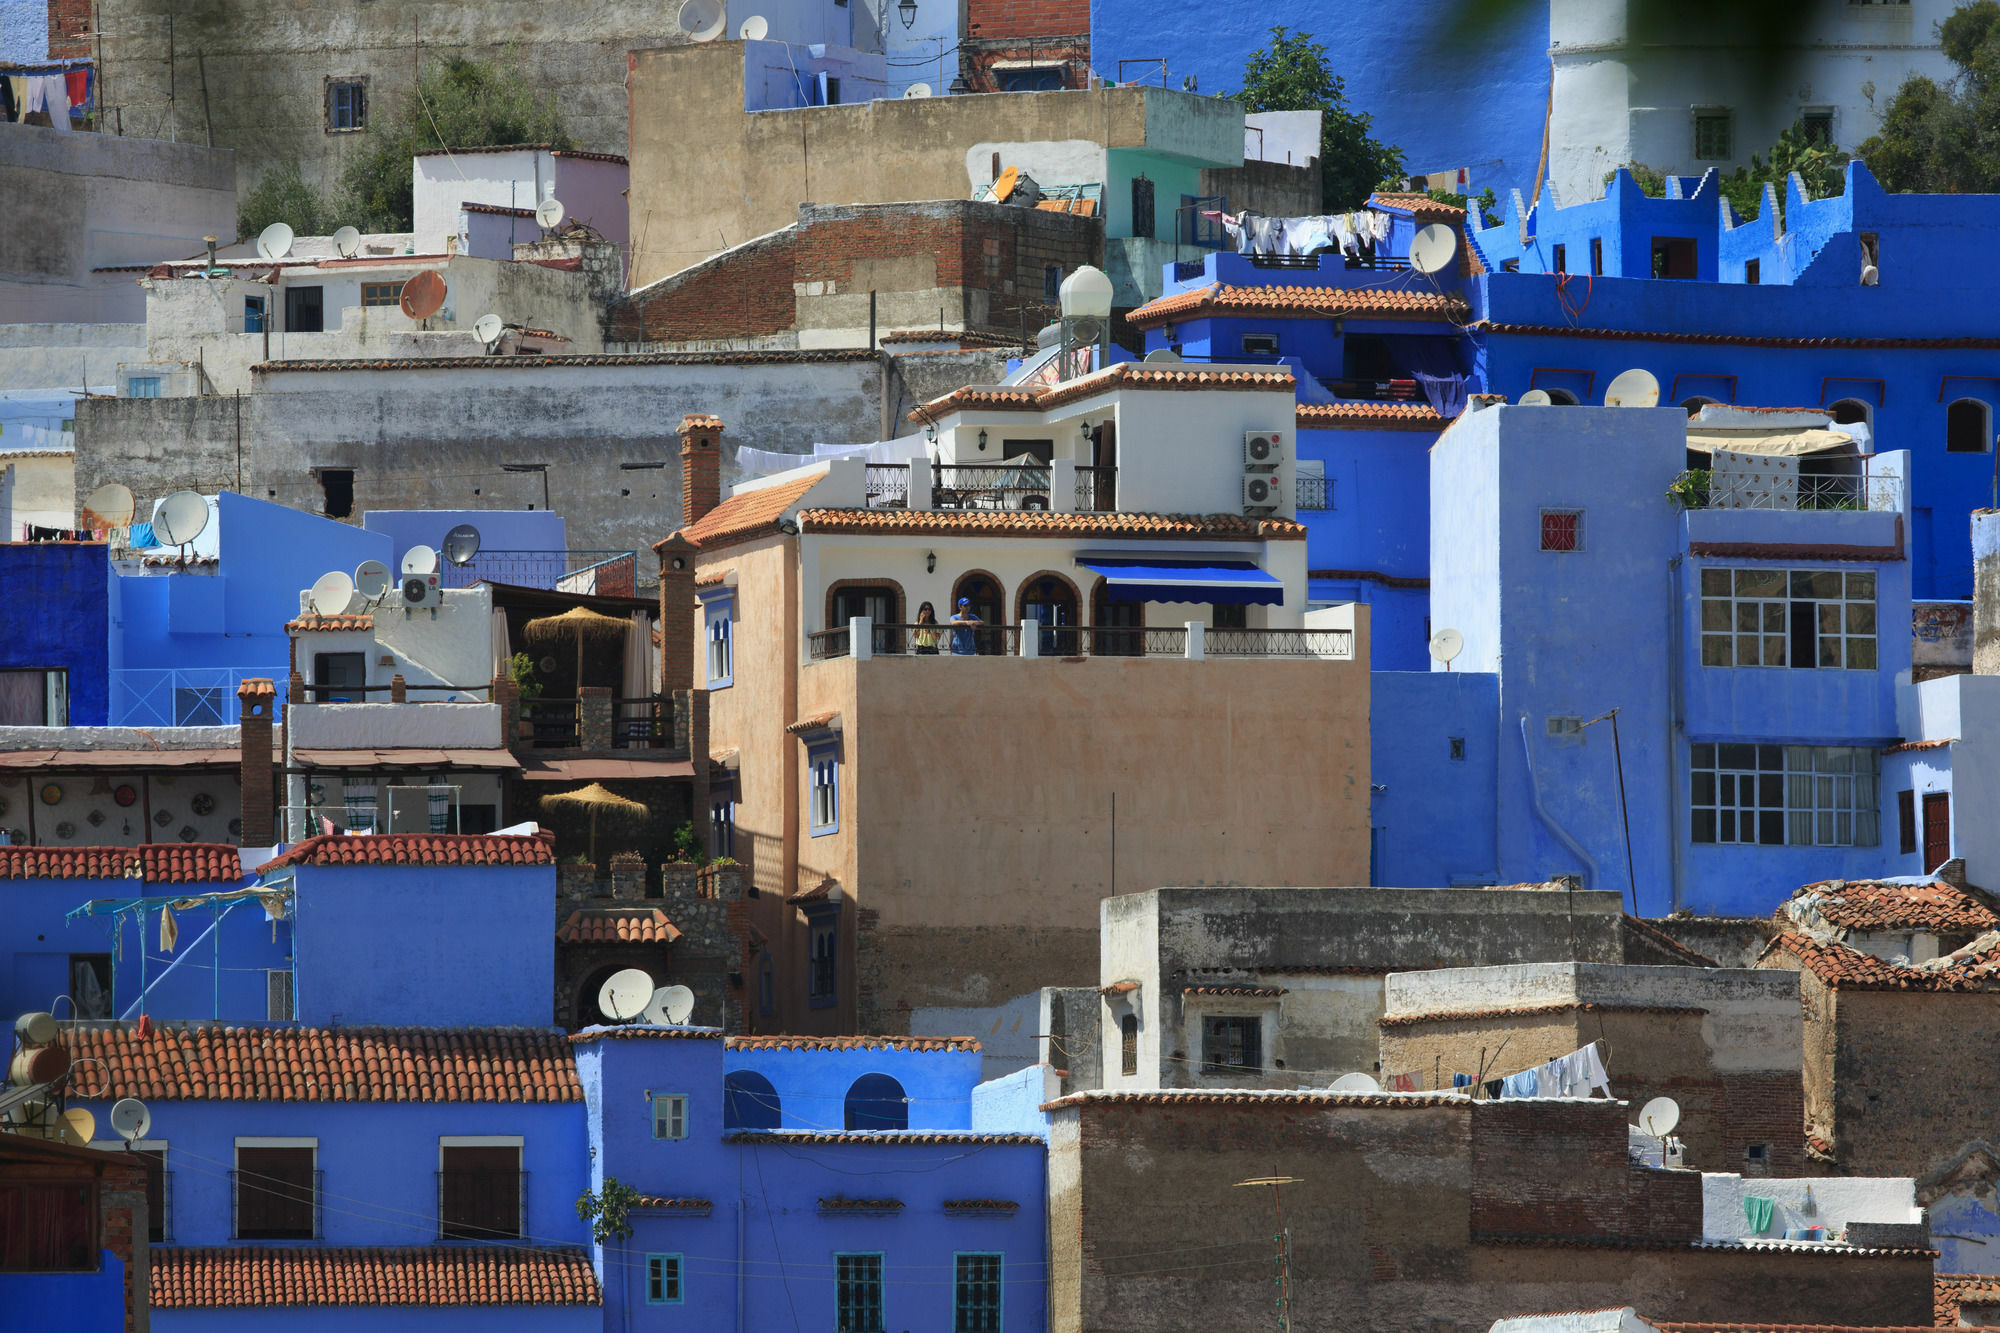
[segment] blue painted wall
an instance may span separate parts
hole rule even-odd
[[[104,725],[108,718],[108,658],[105,635],[110,619],[110,570],[107,549],[102,543],[0,543],[0,586],[8,593],[0,603],[0,669],[62,669],[68,673],[69,725]]]
[[[1419,887],[1498,882],[1496,799],[1500,749],[1509,739],[1498,725],[1499,677],[1490,672],[1377,671],[1371,675],[1370,727],[1373,762],[1372,825],[1374,840],[1373,883],[1386,886]],[[1452,738],[1464,741],[1464,758],[1453,758]]]
[[[283,1313],[283,1326],[287,1333],[382,1333],[386,1330],[439,1330],[451,1333],[514,1333],[602,1333],[606,1326],[601,1306],[516,1305],[512,1306],[414,1306],[287,1307]],[[158,1333],[207,1333],[211,1330],[269,1330],[273,1322],[269,1309],[252,1307],[240,1309],[160,1309],[151,1313],[151,1327]]]
[[[1345,79],[1349,106],[1374,116],[1376,138],[1403,148],[1408,167],[1416,172],[1470,167],[1473,186],[1532,188],[1549,90],[1547,6],[1521,5],[1493,32],[1476,35],[1466,32],[1455,0],[1420,0],[1412,4],[1352,6],[1336,9],[1295,0],[1246,11],[1222,12],[1191,6],[1162,6],[1141,0],[1092,0],[1091,47],[1093,70],[1107,79],[1119,79],[1119,60],[1166,60],[1169,85],[1194,75],[1203,94],[1239,89],[1249,57],[1268,45],[1274,25],[1309,33],[1328,48],[1334,72]],[[1128,66],[1124,78],[1157,84],[1159,67]]]
[[[303,1025],[546,1026],[552,1018],[548,979],[554,975],[555,875],[553,866],[417,867],[337,867],[297,866],[298,1017]]]
[[[782,1129],[843,1130],[846,1097],[857,1079],[869,1074],[883,1074],[898,1080],[908,1099],[909,1129],[970,1129],[970,1097],[982,1074],[979,1051],[919,1051],[890,1049],[802,1050],[750,1048],[729,1050],[725,1058],[726,1071],[752,1070],[768,1078],[781,1099]]]
[[[61,1329],[68,1333],[123,1333],[126,1327],[124,1264],[114,1252],[105,1249],[100,1255],[101,1269],[94,1274],[0,1274],[0,1310],[5,1312],[9,1327],[27,1329]]]

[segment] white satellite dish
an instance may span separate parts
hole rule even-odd
[[[424,576],[437,572],[439,565],[438,554],[434,549],[426,545],[418,545],[410,548],[401,560],[401,572],[403,576]]]
[[[1518,405],[1553,405],[1553,400],[1547,391],[1539,389],[1530,389],[1519,398]]]
[[[63,1112],[60,1122],[63,1140],[75,1146],[86,1146],[94,1140],[96,1129],[95,1117],[87,1108],[73,1107]]]
[[[651,975],[640,969],[624,969],[615,973],[602,984],[598,997],[599,1012],[613,1021],[626,1022],[638,1017],[643,1013],[653,998],[654,987]]]
[[[86,526],[101,526],[111,528],[123,528],[130,524],[134,515],[135,499],[129,488],[119,483],[108,483],[93,490],[85,500],[83,507],[86,518],[94,518],[97,523],[87,523]]]
[[[1143,360],[1148,363],[1169,364],[1183,362],[1183,356],[1172,348],[1159,348],[1145,354]]]
[[[720,36],[726,24],[726,10],[722,0],[685,0],[678,12],[678,25],[683,35],[693,42],[708,42]]]
[[[1879,269],[1873,264],[1863,266],[1860,275],[1860,285],[1872,286],[1879,285]]]
[[[928,98],[934,96],[934,91],[929,83],[917,82],[907,86],[903,95],[904,99],[919,99]]]
[[[1621,373],[1614,378],[1606,389],[1604,402],[1607,407],[1627,407],[1648,408],[1658,406],[1660,394],[1659,381],[1649,372],[1638,367]]]
[[[545,230],[552,229],[559,225],[565,217],[565,208],[559,199],[552,196],[543,200],[537,207],[535,216],[538,223]]]
[[[641,1016],[642,1021],[648,1025],[659,1026],[671,1025],[666,1006],[667,988],[655,989]]]
[[[386,596],[392,584],[391,572],[385,563],[377,560],[367,560],[358,565],[353,576],[353,585],[356,591],[370,603],[378,602]]]
[[[673,985],[664,989],[659,996],[663,1003],[669,1022],[676,1025],[685,1023],[692,1012],[695,1000],[694,991],[683,985]]]
[[[1445,628],[1437,631],[1429,641],[1428,650],[1430,655],[1439,662],[1448,665],[1462,652],[1464,644],[1463,634],[1454,628]]]
[[[124,1098],[116,1102],[110,1113],[109,1122],[112,1129],[129,1144],[146,1136],[151,1126],[150,1111],[141,1100],[131,1098]]]
[[[443,551],[444,558],[457,567],[467,565],[476,557],[481,546],[481,536],[477,528],[470,524],[460,524],[451,529],[444,538]]]
[[[1374,1077],[1365,1073],[1355,1072],[1340,1076],[1330,1086],[1329,1090],[1336,1093],[1363,1094],[1380,1092],[1380,1085]]]
[[[349,575],[341,571],[329,571],[316,581],[309,593],[309,604],[315,613],[322,616],[338,615],[347,613],[356,593],[356,584]]]
[[[154,537],[163,545],[178,546],[190,543],[207,527],[209,512],[207,501],[195,491],[183,490],[169,494],[161,504],[153,520]]]
[[[761,41],[767,37],[769,30],[769,22],[762,15],[754,15],[744,20],[739,29],[739,38],[746,41]]]
[[[350,225],[344,225],[335,230],[331,238],[338,253],[343,257],[353,257],[359,250],[361,235],[357,228]]]
[[[474,332],[489,348],[498,342],[505,328],[504,321],[497,315],[488,313],[475,320]]]
[[[281,259],[290,254],[294,239],[293,229],[285,223],[272,223],[260,233],[256,245],[257,251],[262,258],[273,261]]]
[[[1673,1099],[1663,1096],[1652,1099],[1645,1104],[1640,1113],[1640,1127],[1647,1133],[1657,1138],[1665,1138],[1679,1124],[1681,1109]]]
[[[1409,251],[1410,266],[1417,271],[1426,274],[1439,272],[1448,266],[1456,257],[1458,242],[1456,232],[1446,224],[1432,223],[1418,230],[1412,240]]]

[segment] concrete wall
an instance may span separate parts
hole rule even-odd
[[[117,364],[145,357],[145,331],[143,323],[44,323],[0,322],[0,382],[14,389],[45,388],[64,391],[49,397],[69,397],[87,388],[99,393],[115,393]]]
[[[235,164],[233,155],[196,146],[91,133],[59,133],[32,125],[0,124],[0,165],[17,218],[35,218],[33,226],[10,225],[0,239],[0,306],[5,322],[131,323],[140,317],[143,304],[128,275],[95,274],[97,267],[187,258],[201,252],[205,233],[232,239],[235,233]]]
[[[724,1072],[752,1071],[768,1079],[780,1101],[783,1129],[842,1131],[847,1097],[856,1082],[867,1075],[878,1074],[895,1079],[905,1092],[909,1129],[964,1130],[972,1127],[971,1095],[981,1076],[979,1050],[926,1050],[886,1048],[768,1048],[732,1044],[725,1050]]]
[[[0,451],[0,537],[14,541],[28,540],[32,526],[71,530],[76,522],[73,454],[30,451],[13,454]]]
[[[1748,1179],[1735,1173],[1705,1173],[1702,1179],[1704,1239],[1730,1241],[1749,1238],[1754,1234],[1777,1239],[1790,1227],[1825,1227],[1831,1233],[1853,1222],[1905,1225],[1921,1224],[1925,1216],[1916,1201],[1914,1180],[1894,1177],[1845,1177],[1786,1180]],[[1743,1200],[1750,1195],[1770,1199],[1775,1203],[1773,1222],[1762,1234],[1749,1232]]]
[[[486,250],[469,248],[468,217],[460,207],[467,203],[532,210],[549,197],[562,201],[565,219],[588,223],[622,252],[630,245],[624,193],[629,177],[624,162],[560,151],[515,149],[448,154],[434,149],[413,159],[413,228],[420,251],[443,252],[446,236],[458,236],[460,254],[485,254]],[[537,242],[544,232],[533,218],[521,219],[511,239]],[[511,244],[490,257],[512,258]]]
[[[98,543],[66,543],[0,544],[0,582],[15,592],[5,601],[6,613],[0,617],[0,669],[66,670],[70,715],[57,724],[80,726],[104,725],[108,720],[109,679],[106,634],[110,619],[110,569],[107,548]]]

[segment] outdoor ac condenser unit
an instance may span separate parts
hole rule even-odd
[[[434,572],[428,574],[408,573],[402,576],[400,587],[400,602],[406,608],[436,607],[442,604],[439,575]]]
[[[1243,506],[1246,513],[1269,513],[1278,507],[1278,486],[1276,477],[1268,474],[1251,474],[1243,477]]]
[[[1283,457],[1282,434],[1276,431],[1251,431],[1245,433],[1244,450],[1244,464],[1247,471],[1272,471],[1279,467]]]

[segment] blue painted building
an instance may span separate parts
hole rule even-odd
[[[109,625],[112,581],[107,549],[102,543],[74,542],[0,543],[0,586],[8,590],[0,615],[0,726],[101,726],[107,722],[109,678],[106,632]]]

